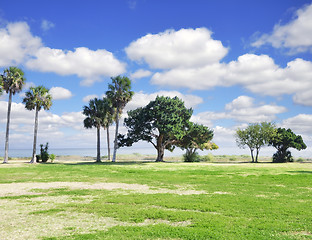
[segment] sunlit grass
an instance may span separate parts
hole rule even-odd
[[[39,164],[35,165],[23,164],[0,167],[0,187],[19,183],[29,187],[28,191],[0,196],[0,216],[7,221],[0,228],[0,235],[10,239],[10,235],[19,231],[22,239],[167,239],[312,239],[312,167],[310,163],[302,164],[298,163],[282,164],[263,163],[259,164],[241,163],[212,164],[208,163],[183,163],[179,162],[165,163],[143,162],[138,163],[124,162],[115,164],[110,163],[58,164]],[[124,183],[120,189],[92,188],[93,184],[104,184],[106,183]],[[64,186],[57,186],[44,189],[35,187],[55,182],[63,182]],[[137,188],[148,185],[148,191]],[[128,184],[134,184],[132,189],[127,189]],[[76,185],[65,183],[76,182]]]

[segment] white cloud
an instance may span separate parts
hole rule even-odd
[[[83,102],[87,102],[86,103],[90,101],[91,99],[98,98],[98,95],[94,94],[90,95],[88,95],[83,98]]]
[[[30,56],[39,49],[42,45],[41,39],[32,35],[29,28],[28,24],[24,22],[17,22],[15,23],[10,23],[4,28],[0,28],[0,67],[5,67],[11,65],[17,65],[22,63]]]
[[[147,70],[141,69],[140,69],[135,72],[130,74],[130,79],[141,79],[139,78],[147,77],[152,75],[152,72]]]
[[[282,124],[281,124],[283,128],[288,128],[292,129],[295,133],[302,134],[312,134],[312,127],[311,129],[312,123],[312,115],[310,114],[300,114],[293,117],[283,120]]]
[[[203,103],[203,99],[200,97],[193,95],[183,94],[177,91],[161,91],[153,93],[148,94],[141,91],[135,93],[132,99],[126,106],[125,112],[126,111],[136,109],[136,108],[145,106],[146,105],[151,101],[156,100],[154,99],[158,96],[163,96],[174,97],[176,96],[184,101],[186,107],[189,108],[196,108],[199,104]]]
[[[148,63],[151,68],[155,68],[166,69],[184,67],[198,67],[217,62],[223,58],[229,50],[223,46],[221,42],[211,38],[211,32],[205,28],[197,28],[195,29],[182,29],[178,31],[172,30],[167,30],[164,32],[157,34],[149,34],[131,43],[125,50],[130,59],[136,61],[141,61],[143,60]]]
[[[270,44],[276,48],[289,48],[292,53],[303,52],[308,50],[312,51],[312,4],[305,6],[297,11],[294,18],[288,23],[284,25],[279,24],[275,25],[272,33],[270,34],[264,34],[258,39],[252,43],[252,46],[259,47],[265,44]]]
[[[100,81],[102,76],[115,76],[125,72],[125,65],[115,58],[112,53],[107,51],[104,49],[99,49],[95,51],[89,49],[84,47],[76,48],[75,51],[66,51],[59,49],[53,49],[46,47],[41,47],[36,53],[34,59],[30,59],[26,64],[28,68],[45,72],[53,72],[62,75],[71,75],[75,74],[80,77],[85,79],[81,83],[82,85],[91,86],[95,81]]]
[[[45,31],[47,31],[55,26],[55,24],[49,21],[44,19],[43,21],[42,19],[41,25],[41,29]]]
[[[246,123],[256,123],[266,121],[270,122],[276,119],[276,115],[288,111],[285,107],[273,104],[267,105],[269,104],[255,104],[253,98],[246,96],[240,96],[232,101],[232,102],[225,105],[225,111],[221,112],[202,112],[196,115],[192,116],[192,121],[212,127],[214,122],[214,121],[222,119],[231,119],[237,122]]]
[[[55,100],[67,99],[72,97],[73,96],[71,92],[67,89],[60,87],[52,87],[49,91],[52,96],[52,99]]]

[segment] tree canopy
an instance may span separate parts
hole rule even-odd
[[[269,144],[277,149],[277,151],[273,156],[273,162],[288,162],[293,161],[293,159],[291,155],[291,152],[287,149],[291,148],[294,148],[300,151],[301,150],[306,149],[306,146],[307,147],[303,141],[302,137],[293,133],[291,129],[279,128],[278,128],[274,134],[272,136],[269,142]]]
[[[124,146],[131,146],[132,144],[141,140],[151,143],[157,151],[157,157],[156,161],[163,161],[164,153],[164,149],[173,150],[174,145],[183,139],[187,133],[190,124],[189,120],[193,111],[192,109],[188,109],[184,106],[184,102],[177,97],[172,98],[161,96],[157,96],[156,99],[145,106],[128,112],[128,117],[124,119],[125,125],[129,132],[125,135],[119,135],[119,147]]]
[[[260,150],[261,147],[267,145],[269,142],[271,138],[272,134],[274,134],[275,128],[274,124],[267,122],[263,122],[261,123],[249,124],[249,125],[246,129],[242,129],[238,128],[235,135],[237,144],[239,147],[244,148],[247,146],[249,147],[251,154],[252,162],[258,162],[258,157]],[[256,150],[256,155],[254,158],[254,150]]]

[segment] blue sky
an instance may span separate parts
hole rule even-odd
[[[52,148],[95,147],[95,130],[83,130],[81,109],[93,96],[101,97],[105,92],[111,76],[122,75],[130,77],[135,95],[126,110],[132,109],[146,104],[157,95],[178,96],[183,99],[188,107],[194,108],[193,121],[209,126],[215,133],[214,141],[221,147],[215,154],[248,154],[248,150],[237,148],[233,135],[238,127],[245,127],[249,123],[264,121],[273,121],[279,126],[289,128],[302,135],[308,146],[307,150],[299,152],[294,151],[295,155],[311,157],[312,131],[312,39],[312,2],[300,0],[254,1],[205,1],[196,0],[192,1],[174,0],[170,1],[128,0],[106,1],[39,1],[3,0],[0,7],[0,71],[9,66],[16,65],[24,70],[27,80],[26,91],[29,86],[43,85],[51,89],[54,100],[51,111],[40,113],[39,143],[49,142]],[[23,109],[22,93],[13,97],[13,103],[10,138],[10,148],[31,148],[32,144],[33,123],[34,113]],[[4,146],[7,100],[7,94],[0,97],[0,150]],[[269,156],[275,149],[265,148],[260,154]],[[135,147],[145,146],[142,142]],[[105,137],[103,132],[103,147],[105,143]]]

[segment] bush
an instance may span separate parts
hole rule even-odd
[[[186,152],[183,156],[184,162],[199,162],[200,158],[199,154],[196,152],[186,151]]]
[[[210,154],[203,156],[200,157],[200,160],[204,162],[211,162],[215,159],[214,158],[213,154],[210,153]]]
[[[55,159],[55,155],[54,154],[50,154],[49,157],[50,158],[52,163],[53,163]]]
[[[274,163],[278,163],[293,162],[293,158],[290,151],[288,149],[286,152],[278,151],[273,155],[273,161]]]

